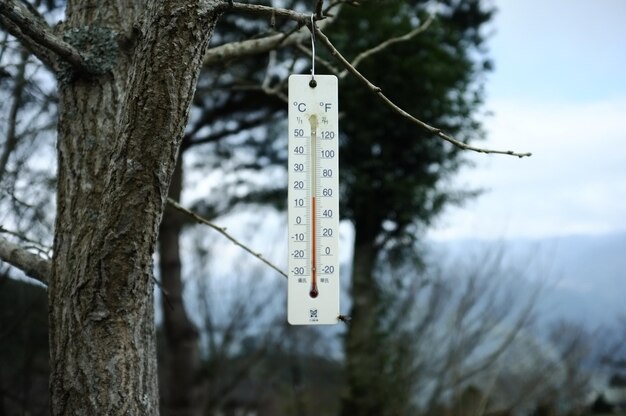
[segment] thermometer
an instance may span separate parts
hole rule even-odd
[[[339,220],[338,106],[337,77],[330,75],[316,75],[313,82],[311,75],[290,75],[289,80],[289,99],[288,122],[289,133],[288,174],[288,251],[288,322],[293,325],[314,324],[333,324],[338,322],[340,285],[338,248]]]

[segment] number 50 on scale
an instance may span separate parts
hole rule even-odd
[[[288,250],[288,322],[293,325],[312,324],[333,324],[338,322],[340,285],[338,248],[339,218],[338,108],[337,77],[330,75],[315,75],[316,86],[312,86],[310,75],[290,75],[289,80],[289,102],[288,119],[289,139],[288,168]]]

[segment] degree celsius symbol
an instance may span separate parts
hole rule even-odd
[[[306,102],[302,102],[294,101],[292,104],[298,112],[303,113],[307,112],[307,104]],[[337,105],[336,103],[328,102],[319,102],[319,106],[323,109],[325,113],[331,112],[334,105],[335,109]]]
[[[339,199],[338,108],[337,77],[330,75],[316,75],[317,86],[310,87],[310,75],[291,75],[289,79],[289,92],[288,127],[289,131],[288,190],[288,321],[292,324],[333,324],[338,322],[340,285],[339,278]]]

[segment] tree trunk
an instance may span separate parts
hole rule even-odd
[[[375,245],[375,235],[367,221],[358,221],[354,222],[356,228],[351,286],[352,305],[350,315],[352,319],[348,329],[345,342],[346,356],[346,377],[348,390],[342,399],[342,416],[380,416],[386,414],[380,400],[379,383],[383,371],[381,357],[384,353],[381,349],[378,322],[378,313],[380,298],[374,273],[378,251]]]
[[[197,329],[187,314],[184,304],[179,240],[182,229],[182,222],[179,212],[172,210],[166,209],[159,231],[159,250],[161,283],[163,290],[162,305],[164,324],[165,348],[165,380],[163,380],[162,408],[166,415],[179,416],[200,416],[202,407],[198,395],[198,375],[200,363]],[[179,156],[169,189],[169,198],[180,201],[183,173],[182,158]]]
[[[152,259],[163,209],[202,59],[218,15],[215,1],[162,1],[132,2],[83,0],[68,2],[65,37],[77,47],[97,58],[93,62],[105,75],[85,78],[67,71],[59,80],[58,183],[57,213],[52,274],[49,284],[51,369],[51,414],[56,415],[158,415],[158,404],[152,271]]]

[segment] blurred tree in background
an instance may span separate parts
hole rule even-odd
[[[0,275],[0,415],[20,415],[24,414],[41,415],[49,415],[48,388],[49,367],[48,360],[48,339],[46,307],[46,294],[44,290],[31,284],[9,278],[3,269]]]
[[[346,337],[346,358],[348,389],[343,402],[342,415],[381,415],[404,414],[411,401],[409,379],[399,383],[395,377],[405,365],[398,357],[397,346],[387,342],[397,330],[388,323],[399,321],[389,314],[401,293],[387,290],[381,279],[381,262],[402,263],[412,258],[411,264],[419,269],[420,257],[415,248],[425,229],[447,205],[461,202],[473,193],[467,190],[450,189],[447,181],[463,163],[461,152],[446,142],[429,140],[429,133],[415,130],[413,125],[386,107],[381,107],[376,97],[351,78],[346,78],[342,86],[340,109],[345,115],[341,122],[342,136],[340,153],[342,197],[342,215],[353,223],[355,232],[351,290],[352,307],[350,314],[353,319]],[[358,69],[386,94],[411,114],[420,114],[427,123],[440,126],[464,141],[482,136],[478,118],[486,72],[490,67],[484,44],[484,33],[494,11],[484,2],[474,0],[441,2],[411,1],[364,2],[362,7],[346,10],[330,34],[347,56],[353,57],[390,39],[404,35],[427,21],[430,12],[438,16],[425,32],[408,41],[394,44],[368,59],[364,60]]]

